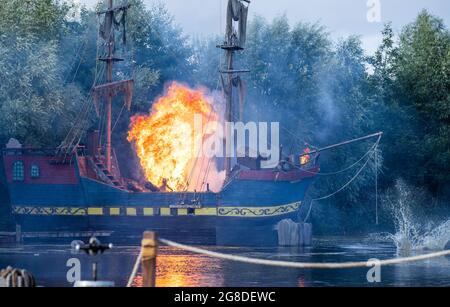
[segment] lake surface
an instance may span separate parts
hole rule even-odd
[[[381,268],[381,283],[368,283],[366,276],[369,268],[337,270],[308,270],[277,268],[231,262],[194,254],[167,247],[160,247],[157,274],[157,286],[218,287],[328,287],[337,287],[414,286],[450,286],[450,258],[446,257],[413,263],[385,267]],[[394,243],[366,238],[343,238],[327,237],[315,239],[313,247],[303,249],[295,248],[256,248],[204,247],[210,250],[226,253],[265,259],[308,262],[335,262],[366,261],[372,258],[383,259],[398,257]],[[81,278],[90,280],[92,257],[72,251],[70,245],[25,245],[21,246],[0,246],[0,268],[4,268],[8,265],[29,270],[34,274],[40,286],[57,286],[72,287],[66,276],[69,269],[67,265],[69,260],[75,258],[79,260],[81,265]],[[118,287],[126,284],[139,251],[139,247],[116,246],[113,250],[98,258],[100,279],[115,281]],[[142,279],[138,274],[134,281],[134,285],[139,285]],[[418,252],[410,255],[415,255],[427,252]]]

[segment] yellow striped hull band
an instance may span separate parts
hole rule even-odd
[[[208,216],[231,217],[267,217],[283,215],[298,211],[300,207],[300,202],[281,206],[265,207],[234,207],[202,208],[191,209],[181,208],[163,208],[123,207],[91,207],[87,208],[67,207],[49,207],[13,206],[12,211],[14,215],[32,215],[55,216],[104,216],[121,217],[125,216],[132,217],[142,217],[159,216],[163,217],[178,216]]]
[[[293,213],[300,209],[301,204],[302,203],[299,202],[295,203],[281,206],[269,207],[249,207],[245,208],[239,207],[220,207],[218,211],[219,216],[235,217],[256,218],[261,217],[265,217],[278,216]]]

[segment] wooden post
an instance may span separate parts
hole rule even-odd
[[[141,265],[143,278],[143,287],[155,287],[156,279],[156,266],[157,254],[158,242],[157,235],[155,232],[145,231],[143,237],[142,243],[141,245],[142,261]]]

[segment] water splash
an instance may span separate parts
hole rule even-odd
[[[391,240],[395,243],[398,252],[405,253],[421,250],[444,250],[450,241],[450,220],[436,222],[428,212],[424,212],[425,204],[430,202],[422,190],[410,187],[403,180],[398,180],[394,190],[389,192],[383,199],[383,203],[393,218],[395,229],[395,234],[387,233],[381,235],[381,237]]]
[[[422,249],[433,249],[440,250],[447,249],[450,242],[450,219],[425,234],[421,241],[421,245]]]

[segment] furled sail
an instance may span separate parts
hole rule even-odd
[[[246,86],[245,82],[240,76],[236,76],[235,78],[234,76],[232,83],[234,87],[238,89],[239,95],[239,120],[242,121],[244,120],[245,96],[246,98]]]
[[[105,41],[109,41],[110,37],[114,35],[114,31],[118,31],[122,27],[122,40],[125,45],[126,43],[126,22],[127,12],[125,9],[119,8],[121,14],[120,18],[116,18],[119,12],[110,11],[106,12],[103,23],[101,23],[99,31],[100,37],[102,37]]]
[[[237,88],[239,93],[239,121],[243,121],[244,117],[245,99],[247,90],[245,81],[239,76],[236,76],[231,79],[231,83],[233,87],[233,88]],[[232,95],[226,85],[226,83],[222,75],[221,78],[222,88],[226,96]]]
[[[227,22],[226,33],[227,39],[229,44],[233,44],[235,41],[238,46],[243,48],[245,46],[246,38],[247,23],[248,13],[248,6],[244,4],[241,0],[229,0],[227,11]],[[234,33],[233,26],[233,21],[239,22],[238,33]]]

